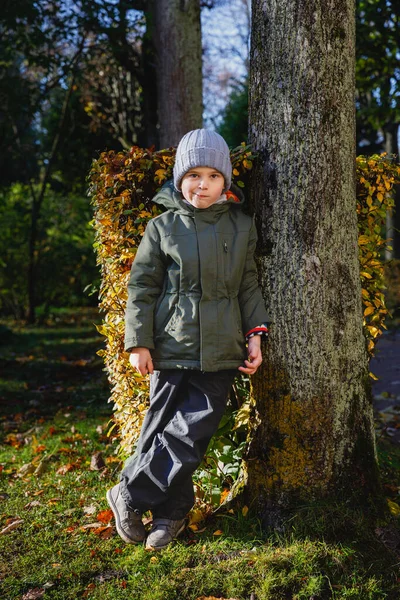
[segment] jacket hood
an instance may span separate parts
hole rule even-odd
[[[171,179],[166,182],[156,194],[153,199],[153,202],[163,206],[167,209],[182,214],[192,214],[197,211],[206,212],[223,212],[229,208],[231,204],[242,207],[245,203],[245,198],[243,192],[239,187],[232,183],[229,190],[225,193],[227,197],[227,201],[225,202],[213,204],[207,208],[203,209],[198,209],[192,205],[185,202],[180,192],[176,191],[173,180]]]

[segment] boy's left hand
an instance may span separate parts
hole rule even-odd
[[[248,360],[245,360],[244,362],[246,366],[244,367],[241,366],[237,368],[242,372],[248,375],[253,375],[261,364],[262,363],[261,342],[261,336],[256,335],[249,339],[248,346]]]

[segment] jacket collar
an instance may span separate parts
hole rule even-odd
[[[221,202],[215,203],[204,209],[200,209],[185,201],[181,193],[174,188],[173,180],[169,180],[162,186],[153,199],[153,202],[163,206],[167,209],[180,214],[185,214],[189,216],[195,216],[209,222],[216,220],[223,213],[231,209],[232,206],[237,206],[242,208],[245,201],[244,195],[241,189],[234,184],[231,184],[231,188],[225,193],[227,198],[225,202]]]

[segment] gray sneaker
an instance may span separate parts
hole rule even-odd
[[[186,519],[176,520],[172,520],[164,518],[155,518],[150,532],[147,537],[145,548],[147,550],[161,550],[167,547],[185,528]]]
[[[143,541],[146,536],[146,531],[141,519],[141,515],[139,511],[132,511],[126,504],[120,492],[120,485],[118,482],[114,487],[107,491],[106,497],[109,505],[113,512],[115,518],[116,528],[119,535],[126,543],[138,543]]]

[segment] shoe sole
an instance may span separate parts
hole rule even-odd
[[[121,526],[117,509],[111,495],[111,490],[108,490],[106,494],[106,498],[109,505],[114,515],[116,528],[118,534],[126,543],[131,544],[140,544],[145,540],[145,536],[140,540],[134,540],[128,537],[124,532]]]
[[[162,550],[168,547],[180,534],[186,527],[186,519],[185,521],[177,532],[172,540],[166,544],[162,546],[145,546],[145,550],[150,551],[155,551]]]

